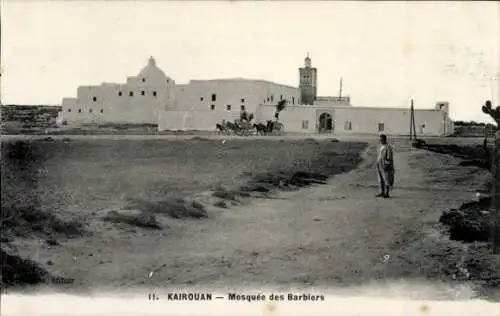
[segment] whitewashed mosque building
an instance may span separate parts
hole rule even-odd
[[[277,103],[284,99],[288,101],[286,108],[280,113],[279,120],[283,123],[285,132],[300,133],[367,134],[408,135],[410,123],[410,112],[408,108],[366,107],[351,106],[350,96],[333,96],[325,97],[317,96],[317,69],[312,67],[311,59],[307,56],[303,67],[299,68],[299,87],[284,85],[268,81],[238,78],[230,79],[192,80],[186,84],[178,84],[158,67],[154,58],[150,58],[147,65],[135,76],[127,78],[126,83],[103,83],[97,86],[79,86],[76,98],[64,98],[58,120],[70,124],[153,124],[158,126],[159,131],[174,130],[186,130],[215,131],[216,124],[224,120],[233,120],[239,118],[241,110],[245,110],[249,113],[254,113],[255,121],[264,123],[268,120],[273,120]],[[453,130],[453,123],[449,116],[449,102],[437,102],[435,107],[427,109],[414,109],[415,123],[418,135],[437,136],[451,134]]]

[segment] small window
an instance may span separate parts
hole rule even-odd
[[[309,127],[309,121],[307,120],[303,120],[302,123],[302,129],[308,129]]]
[[[385,128],[384,123],[378,123],[378,130],[379,132],[383,132]]]
[[[78,109],[78,113],[81,113],[83,111],[80,109]]]
[[[267,102],[270,102],[270,98],[268,96],[267,98]]]
[[[270,97],[270,101],[273,102],[274,100],[274,95],[271,95]]]
[[[212,103],[210,107],[212,111],[213,110],[215,109],[215,105],[213,104]]]
[[[244,100],[246,99],[242,98],[241,101],[243,103],[246,101]]]
[[[131,92],[130,90],[129,95],[131,97],[134,95],[132,90]]]
[[[122,92],[120,90],[118,93],[118,96],[122,96]]]
[[[211,98],[212,102],[215,102],[216,100],[216,94],[212,94]]]
[[[145,82],[147,80],[144,78],[142,78],[142,82]]]
[[[71,109],[70,108],[66,111],[71,112]]]
[[[103,113],[103,109],[100,109],[100,113]]]
[[[145,91],[141,91],[141,95],[144,96],[145,95]]]
[[[204,100],[204,98],[202,97],[200,97],[200,102],[203,102]]]
[[[280,95],[280,100],[283,100],[283,95]]]
[[[241,110],[243,111],[247,110],[246,109],[245,105],[241,105]]]
[[[295,104],[295,97],[292,97],[292,104]]]
[[[153,96],[157,97],[155,96],[157,96],[157,92],[155,91],[153,91]]]
[[[95,97],[93,97],[93,102],[96,102],[97,100],[97,98]]]
[[[94,111],[91,109],[89,109],[89,113],[92,113]]]
[[[226,105],[227,110],[230,111],[231,109],[231,105]]]
[[[166,81],[168,85],[169,81],[169,80],[167,79]]]
[[[349,121],[345,121],[344,129],[347,130],[352,130],[352,123]]]

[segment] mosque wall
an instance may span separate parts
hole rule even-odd
[[[249,112],[254,113],[260,104],[275,104],[283,99],[288,100],[290,104],[298,104],[300,94],[298,88],[287,86],[265,81],[244,79],[223,79],[219,80],[193,80],[188,84],[176,86],[175,91],[177,102],[175,109],[188,111],[208,109],[215,112],[234,111],[238,112],[244,109]]]
[[[158,124],[158,111],[175,103],[174,85],[175,81],[164,75],[162,71],[156,67],[155,61],[151,58],[147,66],[143,68],[137,76],[127,78],[127,83],[122,84],[110,83],[104,83],[94,86],[78,86],[76,98],[63,98],[62,109],[59,113],[58,121],[65,121],[69,124],[76,123],[116,123],[139,124]]]
[[[175,106],[161,111],[159,118],[159,130],[215,130],[215,126],[223,120],[233,120],[239,118],[242,110],[253,113],[255,118],[254,123],[264,122],[274,119],[275,105],[281,100],[286,100],[292,105],[299,102],[300,92],[298,88],[260,80],[238,79],[222,79],[220,80],[193,80],[188,84],[175,86],[176,102]],[[272,110],[262,112],[263,108]]]
[[[159,112],[158,121],[158,131],[187,131],[191,130],[204,131],[216,131],[216,124],[222,122],[222,120],[233,121],[239,118],[239,112],[221,111],[213,111],[204,109],[204,110],[189,111],[177,110],[169,110],[167,111],[163,110]]]
[[[284,131],[294,133],[312,133],[316,132],[316,121],[315,117],[314,106],[300,105],[289,105],[279,113],[279,120],[284,126]],[[276,106],[264,105],[258,108],[257,114],[258,120],[264,124],[268,120],[274,120],[274,116],[276,112]]]
[[[410,120],[411,114],[409,109],[401,108],[342,107],[335,109],[334,124],[334,133],[338,135],[347,134],[376,134],[399,135],[408,135],[410,130]],[[438,109],[415,109],[414,115],[416,131],[417,135],[426,136],[438,136],[448,134],[448,116],[446,112]]]
[[[408,135],[410,126],[410,113],[409,109],[403,108],[394,108],[356,107],[352,106],[340,107],[326,106],[322,107],[316,106],[289,106],[279,114],[279,119],[284,125],[286,132],[301,133],[314,133],[318,132],[331,133],[335,135],[366,134]],[[453,125],[448,115],[447,109],[417,109],[414,111],[415,119],[415,123],[417,135],[426,136],[435,136],[448,135],[453,133]],[[269,106],[261,106],[257,112],[259,118],[269,118],[274,117],[275,107]],[[331,127],[330,131],[326,125],[327,119],[331,119]]]
[[[255,123],[264,123],[275,118],[276,104],[281,100],[288,100],[286,108],[280,112],[279,119],[283,124],[286,132],[303,133],[328,132],[336,135],[355,134],[369,134],[408,135],[410,123],[410,110],[402,108],[355,107],[351,105],[349,97],[317,97],[313,105],[300,105],[301,89],[262,80],[239,79],[193,80],[186,84],[176,85],[174,80],[167,76],[157,67],[154,59],[150,58],[147,65],[136,76],[128,77],[125,84],[105,83],[95,86],[79,86],[75,98],[63,98],[62,109],[59,113],[58,122],[77,123],[95,123],[158,124],[158,130],[201,130],[214,131],[217,124],[224,120],[233,120],[238,119],[242,110],[255,114]],[[446,102],[438,102],[434,109],[415,109],[415,122],[418,135],[428,136],[449,134],[453,133],[453,124],[448,114],[450,105]],[[305,64],[310,66],[310,58]]]

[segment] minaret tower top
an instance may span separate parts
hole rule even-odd
[[[307,68],[311,68],[311,60],[309,56],[309,53],[307,53],[307,55],[305,59],[305,67]]]
[[[301,96],[300,100],[301,104],[313,105],[316,99],[317,91],[317,69],[312,66],[311,59],[308,52],[304,62],[304,67],[299,68],[299,87],[301,92]]]

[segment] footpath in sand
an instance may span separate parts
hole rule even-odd
[[[395,142],[396,187],[391,199],[374,198],[378,188],[374,166],[377,144],[372,142],[365,152],[361,165],[353,171],[335,176],[325,185],[317,185],[292,192],[281,192],[270,198],[253,200],[250,204],[226,209],[215,208],[208,210],[213,217],[206,220],[170,220],[171,231],[155,233],[142,232],[134,233],[122,232],[118,238],[111,233],[67,242],[64,249],[40,250],[35,259],[54,260],[52,273],[76,279],[71,289],[111,290],[120,291],[137,288],[193,289],[276,289],[323,287],[338,288],[376,283],[404,282],[413,286],[410,290],[415,291],[414,284],[467,279],[466,272],[460,265],[468,249],[460,243],[451,241],[439,231],[438,220],[443,211],[458,207],[464,202],[474,199],[476,190],[483,185],[488,173],[475,167],[462,167],[454,157],[412,148],[405,139]],[[419,291],[434,298],[450,299],[450,295],[444,292],[429,294],[428,287]],[[25,256],[34,257],[27,246]]]
[[[293,192],[282,193],[271,199],[258,199],[245,206],[216,211],[215,220],[205,221],[186,227],[181,236],[172,235],[154,242],[154,250],[137,248],[120,258],[122,274],[120,280],[108,280],[116,286],[157,286],[171,289],[188,287],[213,288],[296,288],[349,286],[400,279],[415,282],[432,279],[438,281],[461,260],[464,250],[459,243],[451,242],[436,229],[439,216],[442,212],[474,198],[476,189],[482,185],[488,174],[473,167],[459,167],[454,158],[411,148],[405,140],[395,143],[396,186],[391,199],[374,198],[378,188],[374,168],[376,144],[371,144],[365,152],[364,161],[356,170],[333,177],[328,185],[318,185]],[[148,271],[155,271],[152,279],[147,278]],[[105,278],[109,278],[102,270],[98,273]],[[100,265],[95,271],[106,268]],[[448,280],[456,277],[448,275]]]

